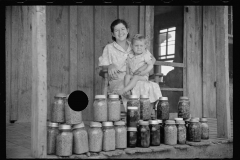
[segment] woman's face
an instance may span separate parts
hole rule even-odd
[[[134,40],[133,45],[132,43],[132,48],[133,50],[135,55],[139,55],[143,53],[145,50],[146,46],[144,40]]]
[[[114,32],[113,30],[112,36],[116,38],[116,41],[123,41],[127,39],[127,36],[129,32],[129,28],[128,30],[122,23],[120,23],[114,27]]]

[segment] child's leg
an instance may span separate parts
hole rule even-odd
[[[127,74],[126,76],[125,74],[124,81],[124,87],[126,87],[130,81],[132,77],[132,75]]]
[[[142,80],[146,81],[144,80],[146,80],[145,77],[136,75],[134,75],[130,81],[127,85],[127,87],[126,85],[122,91],[122,93],[128,92],[130,90],[136,86],[137,81]]]

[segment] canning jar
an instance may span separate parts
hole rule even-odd
[[[140,135],[141,133],[140,145],[141,147],[146,148],[150,146],[150,135],[149,122],[147,121],[140,121]]]
[[[107,121],[108,117],[106,116],[108,116],[107,111],[107,107],[106,96],[104,95],[96,95],[95,98],[93,105],[93,118],[95,122],[102,122]]]
[[[88,140],[88,134],[85,128],[85,126],[83,122],[82,123],[74,125],[73,126],[73,153],[78,154],[80,154],[85,153],[89,151]]]
[[[151,115],[152,109],[150,103],[150,101],[147,95],[141,95],[140,98],[140,119],[145,120],[149,120],[151,119]]]
[[[130,106],[128,107],[127,108],[127,127],[137,127],[137,123],[139,119],[137,118],[139,118],[139,114],[138,109],[136,106]]]
[[[164,125],[163,121],[158,119],[158,121],[160,129],[160,143],[164,143]]]
[[[177,143],[177,126],[176,128],[175,121],[173,120],[167,120],[165,121],[164,134],[164,143],[168,145],[176,145]]]
[[[190,117],[190,102],[188,97],[183,96],[179,98],[178,107],[178,117],[185,119],[191,118]]]
[[[108,109],[108,121],[119,121],[121,118],[121,103],[119,99],[119,95],[109,95],[109,98],[107,103]]]
[[[185,144],[186,142],[186,131],[185,122],[183,120],[179,120],[176,122],[177,128],[177,143],[180,144]]]
[[[135,127],[127,127],[127,147],[133,148],[136,147],[137,139],[137,128]]]
[[[102,145],[103,137],[102,124],[99,122],[90,122],[90,128],[88,129],[89,151],[94,152],[98,152],[102,151]]]
[[[202,118],[200,119],[201,125],[201,139],[209,139],[209,127],[207,122],[207,118]]]
[[[127,107],[137,107],[138,109],[138,121],[140,118],[140,104],[139,97],[136,95],[129,95],[129,98],[127,102]]]
[[[113,122],[109,122],[110,121],[106,122],[102,122],[103,130],[103,151],[108,151],[115,150],[115,130],[113,124]]]
[[[127,129],[125,125],[125,122],[123,121],[116,121],[118,122],[114,122],[115,130],[115,139],[116,137],[115,141],[116,143],[115,147],[117,148],[124,149],[122,148],[127,148]]]
[[[54,100],[54,104],[52,105],[51,116],[51,122],[62,123],[66,122],[65,121],[64,109],[65,107],[65,102],[64,98],[65,99],[67,95],[63,93],[57,93],[59,94],[55,95]]]
[[[58,125],[58,123],[56,123],[48,122],[47,135],[47,154],[49,154],[47,155],[56,154],[56,138],[59,132]]]
[[[194,118],[192,118],[189,122],[188,127],[189,141],[198,142],[202,141],[201,140],[201,127],[199,122],[198,119]]]
[[[78,124],[82,123],[82,112],[80,111],[75,111],[70,108],[68,102],[68,95],[65,99],[65,118],[66,124],[70,124],[70,125],[74,124]]]
[[[61,124],[63,125],[59,125],[59,133],[56,138],[56,155],[61,156],[71,156],[72,154],[73,138],[73,134],[71,130],[71,125]]]
[[[166,120],[170,119],[169,118],[169,108],[168,97],[160,97],[158,102],[157,105],[156,109],[157,111],[157,119]]]
[[[160,127],[158,121],[159,120],[149,120],[150,137],[150,145],[153,146],[159,146],[160,144]]]

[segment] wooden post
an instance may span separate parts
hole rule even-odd
[[[46,124],[47,120],[47,68],[46,35],[46,6],[32,6],[32,72],[32,89],[31,120],[31,153],[34,158],[45,158],[47,149],[46,150],[47,144],[47,128]]]

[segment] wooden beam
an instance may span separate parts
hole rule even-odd
[[[168,66],[179,67],[183,67],[184,68],[185,67],[183,63],[167,62],[161,61],[156,61],[154,65],[161,65]]]
[[[183,91],[183,88],[159,88],[163,91]]]
[[[228,58],[228,7],[226,6],[216,6],[216,12],[215,16],[216,22],[216,63],[217,82],[216,89],[217,93],[216,97],[217,99],[217,123],[218,137],[221,138],[229,138],[231,137],[231,133],[230,112],[229,91],[229,72],[228,68],[229,64]]]
[[[32,6],[32,63],[32,89],[31,120],[31,153],[34,158],[45,158],[47,149],[47,125],[46,127],[47,119],[47,68],[46,35],[46,6]]]
[[[149,40],[149,45],[148,49],[153,55],[153,41],[154,25],[154,6],[146,6],[145,15],[145,35]]]

